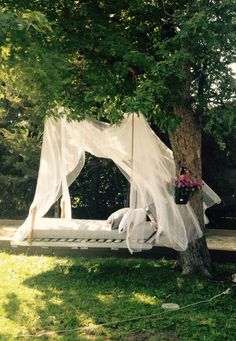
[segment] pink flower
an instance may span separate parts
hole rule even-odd
[[[195,179],[191,179],[188,177],[183,176],[185,175],[180,175],[177,179],[172,181],[173,186],[176,188],[177,188],[182,191],[186,190],[187,191],[195,192],[201,189],[203,185],[203,182],[200,180]]]

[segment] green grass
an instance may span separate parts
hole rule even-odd
[[[126,259],[110,258],[55,257],[39,256],[13,255],[6,253],[0,253],[0,340],[14,340],[18,339],[39,340],[124,340],[207,340],[222,341],[229,340],[236,341],[236,288],[230,280],[231,274],[236,273],[236,264],[218,265],[216,269],[216,276],[211,279],[202,278],[198,276],[183,276],[173,268],[173,261],[167,260]],[[96,327],[98,324],[109,323],[141,316],[163,313],[161,305],[168,302],[173,302],[183,306],[207,299],[222,292],[227,288],[231,288],[229,294],[221,296],[210,302],[160,315],[155,318],[148,318]],[[69,332],[46,335],[39,337],[40,333],[65,329]],[[22,338],[21,334],[29,334],[36,335]],[[76,331],[68,331],[68,329],[82,328]]]

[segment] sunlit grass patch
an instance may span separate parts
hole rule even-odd
[[[1,253],[0,260],[0,340],[10,340],[18,335],[27,334],[38,335],[50,333],[54,331],[59,333],[40,336],[41,340],[124,340],[130,335],[135,335],[138,331],[143,330],[150,334],[171,335],[179,340],[236,340],[236,312],[235,287],[230,280],[230,276],[224,281],[207,279],[197,276],[181,276],[180,272],[173,268],[173,262],[169,260],[126,259],[108,258],[56,257],[15,255]],[[210,298],[230,287],[230,293],[207,303],[177,311],[164,313],[161,304],[171,302],[176,303],[183,307],[189,304]],[[236,264],[217,266],[218,273],[236,273]]]

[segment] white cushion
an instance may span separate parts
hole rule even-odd
[[[137,209],[131,209],[126,212],[121,221],[119,225],[119,233],[122,233],[126,231],[128,226],[129,226],[132,222],[134,226],[136,226],[146,221],[146,210],[142,209],[144,208],[139,208]]]
[[[121,209],[120,209],[110,215],[107,220],[107,223],[111,225],[111,229],[113,230],[118,229],[120,223],[125,214],[129,209],[130,208],[123,208]]]

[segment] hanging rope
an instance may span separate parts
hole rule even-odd
[[[131,169],[130,186],[130,206],[137,206],[136,205],[136,196],[134,199],[134,188],[133,190],[134,184],[134,159],[135,147],[134,143],[135,135],[135,114],[133,113],[132,112],[131,130],[131,166],[130,164]],[[132,204],[135,203],[135,205]],[[131,207],[133,208],[135,207]]]
[[[136,206],[136,197],[134,200],[134,189],[133,185],[134,185],[133,177],[134,159],[134,113],[132,113],[131,132],[131,163],[130,168],[131,166],[130,185],[130,191],[129,206],[132,206],[130,207],[135,208]],[[132,231],[134,224],[132,221],[127,227],[126,239],[127,247],[131,254],[133,253],[133,251],[130,244],[130,239],[132,232]]]
[[[131,134],[131,180],[130,182],[132,187],[133,181],[133,174],[134,158],[134,113],[132,113],[132,117]]]

